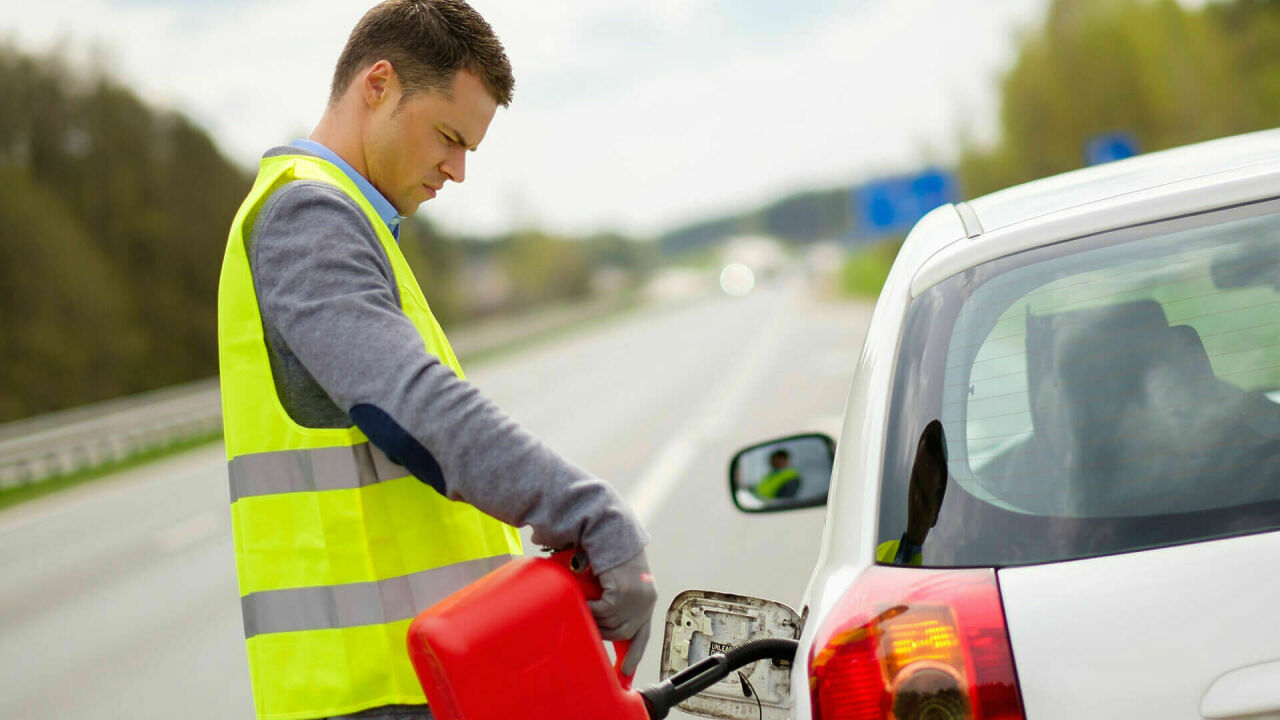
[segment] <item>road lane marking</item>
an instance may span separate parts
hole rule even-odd
[[[703,412],[693,414],[689,422],[676,432],[642,473],[629,494],[629,503],[642,525],[648,526],[682,479],[697,450],[709,440],[726,431],[738,417],[765,370],[768,362],[781,342],[784,328],[793,304],[793,292],[789,289],[775,308],[763,332],[753,337],[749,351],[724,383],[709,395],[710,399]]]
[[[216,535],[220,528],[220,521],[221,513],[209,510],[159,531],[154,535],[154,540],[161,549],[167,552],[176,552]]]
[[[691,437],[680,437],[674,439],[666,445],[655,460],[649,465],[632,493],[630,504],[643,526],[648,526],[653,516],[673,490],[697,450],[698,444]]]

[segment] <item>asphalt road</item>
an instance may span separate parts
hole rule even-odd
[[[744,515],[734,510],[727,491],[726,463],[737,448],[776,436],[815,430],[835,435],[870,310],[869,305],[816,300],[799,280],[783,280],[737,300],[719,296],[677,307],[645,311],[467,369],[472,381],[520,421],[565,455],[613,483],[629,498],[654,538],[648,552],[661,592],[656,627],[636,685],[656,681],[665,607],[679,591],[695,588],[762,596],[796,606],[816,556],[825,510],[812,509],[774,515]],[[252,718],[230,534],[224,455],[219,446],[190,452],[0,513],[0,718]]]

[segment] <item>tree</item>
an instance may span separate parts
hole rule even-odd
[[[1238,1],[1226,9],[1211,4],[1199,10],[1186,9],[1173,0],[1053,0],[1043,26],[1022,38],[1016,62],[1001,82],[1000,139],[993,148],[966,148],[959,165],[966,193],[972,196],[1080,167],[1084,163],[1083,149],[1090,136],[1113,131],[1131,132],[1144,152],[1275,126],[1280,116],[1280,23],[1275,2]]]

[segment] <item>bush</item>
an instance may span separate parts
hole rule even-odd
[[[878,297],[898,252],[901,246],[901,240],[892,240],[855,249],[846,259],[841,270],[841,285],[844,295],[874,298]]]

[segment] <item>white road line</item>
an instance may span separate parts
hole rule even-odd
[[[667,443],[654,461],[647,468],[631,494],[630,503],[642,525],[648,526],[655,512],[660,508],[681,478],[697,449],[698,445],[694,438],[686,436],[687,430],[678,437]]]
[[[220,529],[220,513],[210,510],[196,515],[176,524],[157,532],[154,539],[158,546],[166,552],[176,552],[215,535]]]
[[[781,342],[783,329],[790,316],[793,293],[789,288],[783,294],[763,332],[753,338],[749,351],[722,385],[709,395],[710,401],[702,412],[693,414],[690,421],[674,434],[640,476],[630,493],[629,501],[642,525],[648,526],[684,476],[688,466],[703,443],[730,427],[737,418],[752,390],[756,387],[769,359]]]

